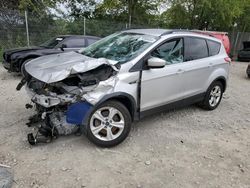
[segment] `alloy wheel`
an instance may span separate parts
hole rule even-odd
[[[121,112],[117,109],[113,107],[102,107],[94,112],[90,120],[90,129],[93,135],[97,138],[103,141],[111,141],[119,137],[122,133],[124,129],[125,123],[124,117]]]
[[[210,93],[209,101],[209,105],[212,107],[215,107],[219,102],[221,98],[222,93],[221,88],[217,85],[215,86],[214,86]]]

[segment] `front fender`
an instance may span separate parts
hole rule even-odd
[[[16,63],[17,63],[19,68],[21,68],[22,65],[26,60],[31,59],[37,58],[41,56],[40,55],[32,53],[33,54],[29,53],[27,54],[23,54],[17,57],[19,58],[16,59]]]
[[[109,100],[116,100],[120,102],[127,107],[130,113],[133,120],[137,120],[139,116],[138,116],[139,114],[137,112],[137,106],[135,101],[133,97],[130,95],[126,93],[122,92],[114,92],[116,93],[109,94],[104,97],[94,105],[90,107],[88,111],[84,114],[84,118],[81,119],[83,119],[82,123],[84,126],[88,124],[89,117],[96,108],[103,103]]]

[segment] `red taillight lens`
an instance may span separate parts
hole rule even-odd
[[[223,59],[228,63],[231,63],[231,58],[227,57]]]

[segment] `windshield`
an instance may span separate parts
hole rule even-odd
[[[156,37],[149,35],[130,33],[115,33],[99,41],[80,51],[82,54],[90,57],[97,58],[104,58],[120,62],[120,63],[124,63],[134,58],[144,51],[147,48],[154,42],[158,39]]]
[[[40,45],[42,47],[49,48],[53,48],[59,44],[62,40],[64,40],[65,37],[55,37],[57,38],[53,38]]]

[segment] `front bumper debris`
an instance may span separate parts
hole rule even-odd
[[[42,121],[40,127],[39,125],[38,130],[36,134],[34,136],[31,132],[27,135],[28,141],[31,145],[34,145],[40,143],[48,143],[57,138],[61,135],[69,135],[75,133],[80,132],[80,126],[78,125],[68,123],[66,120],[65,112],[60,112],[52,111],[50,112],[43,112],[41,116]]]

